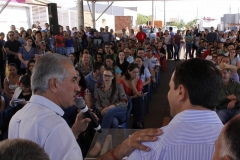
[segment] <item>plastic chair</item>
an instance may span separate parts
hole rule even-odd
[[[128,104],[127,109],[126,118],[125,122],[124,122],[120,124],[119,123],[119,128],[124,128],[125,129],[129,128],[129,124],[130,112],[132,109],[132,103],[131,98],[127,95],[128,100]]]

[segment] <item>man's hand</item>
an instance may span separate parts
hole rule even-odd
[[[82,112],[80,111],[77,115],[75,122],[72,127],[71,129],[75,137],[76,138],[77,138],[79,134],[87,129],[88,125],[88,123],[92,120],[89,118],[84,118],[84,116]]]
[[[233,109],[235,105],[236,101],[237,100],[233,100],[229,102],[227,108],[229,109]]]
[[[234,95],[228,95],[228,97],[226,97],[230,100],[232,100],[236,99],[236,96]]]
[[[129,138],[124,141],[113,150],[114,154],[117,157],[115,158],[121,159],[126,156],[128,156],[136,149],[142,150],[146,152],[150,151],[150,148],[141,144],[143,142],[152,142],[157,140],[158,138],[156,137],[162,134],[162,131],[159,129],[143,129],[145,130],[140,130],[131,135]]]

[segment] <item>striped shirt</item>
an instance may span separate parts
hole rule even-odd
[[[143,144],[151,148],[150,152],[139,151],[141,150],[136,150],[129,156],[128,160],[211,160],[214,150],[215,142],[221,131],[223,127],[223,125],[216,113],[217,112],[206,110],[186,110],[176,115],[168,125],[162,128],[163,134],[159,136],[157,142],[148,142]]]

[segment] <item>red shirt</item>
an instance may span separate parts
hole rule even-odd
[[[144,39],[148,38],[147,37],[145,33],[146,32],[138,32],[136,36],[136,37],[139,43],[140,42],[144,42]]]
[[[63,41],[64,39],[63,35],[61,34],[55,36],[55,40],[56,48],[65,47],[65,43],[64,42],[60,43],[57,42],[57,40]]]
[[[126,85],[124,81],[125,80],[120,79],[120,82],[118,83],[122,84],[123,88],[124,88],[125,92],[128,96],[133,96],[133,90]],[[136,85],[136,89],[139,91],[137,92],[142,92],[143,86],[142,80],[139,78],[137,84]]]
[[[210,54],[210,50],[207,50],[203,53],[202,58],[205,59],[206,59],[206,57]]]

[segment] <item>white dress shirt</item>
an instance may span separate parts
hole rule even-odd
[[[150,147],[151,151],[147,152],[136,150],[129,156],[128,160],[211,160],[214,150],[215,142],[219,135],[223,127],[223,125],[215,111],[199,110],[186,110],[181,112],[174,117],[168,125],[162,128],[163,134],[159,136],[157,142],[146,142],[142,144]]]
[[[32,141],[36,143],[42,147],[49,156],[51,160],[82,160],[82,153],[70,128],[65,121],[61,116],[63,116],[64,112],[60,107],[48,99],[42,96],[36,95],[32,95],[32,96],[28,104],[27,104],[13,116],[10,122],[9,127],[9,136],[8,134],[9,139],[18,138],[27,139]]]

